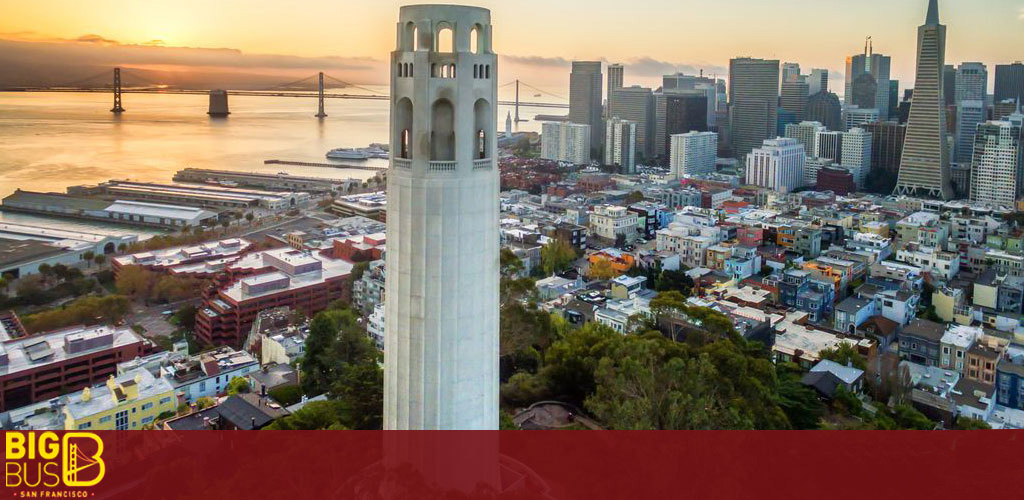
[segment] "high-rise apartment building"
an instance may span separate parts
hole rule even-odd
[[[569,108],[569,121],[576,124],[590,125],[590,138],[591,158],[600,158],[599,153],[603,145],[602,96],[603,92],[602,84],[603,78],[600,61],[573,61],[570,77]]]
[[[1019,100],[1024,103],[1024,63],[1018,62],[1011,64],[1001,65],[997,65],[995,71],[995,86],[993,94],[995,102],[999,102],[1009,99]]]
[[[670,174],[671,179],[679,179],[685,175],[693,175],[710,173],[714,172],[717,158],[718,138],[717,134],[713,132],[690,132],[682,134],[671,135]]]
[[[916,81],[908,121],[907,130],[896,193],[908,195],[923,195],[947,200],[953,196],[950,181],[950,161],[947,143],[943,72],[945,56],[946,27],[939,22],[938,0],[929,0],[925,24],[919,27],[918,32]]]
[[[498,58],[493,51],[490,11],[484,8],[447,5],[415,5],[400,8],[397,49],[391,55],[394,68],[391,81],[391,141],[392,163],[388,173],[387,242],[392,245],[386,255],[384,394],[384,429],[498,429],[499,416],[499,223],[496,127]],[[452,29],[452,47],[415,44],[416,33],[421,42],[442,29]],[[454,67],[445,79],[420,70],[441,61]],[[601,88],[598,84],[596,110],[599,121]]]
[[[620,172],[626,174],[636,174],[636,163],[637,123],[619,118],[610,118],[606,123],[605,165],[620,166]]]
[[[745,159],[748,153],[762,144],[765,140],[776,136],[778,112],[779,70],[779,61],[748,58],[730,59],[729,95],[730,103],[731,139],[734,156],[738,159]]]
[[[542,124],[541,149],[541,158],[549,160],[571,163],[575,165],[584,165],[589,163],[592,139],[592,132],[589,125],[564,122],[546,122]]]
[[[864,189],[871,166],[871,159],[872,135],[862,128],[853,128],[843,134],[841,156],[841,165],[852,173],[858,189]]]
[[[796,81],[801,75],[800,65],[797,63],[786,62],[781,64],[781,82],[784,83],[788,81]]]
[[[1010,121],[991,121],[978,125],[974,141],[970,188],[970,197],[971,201],[1014,207],[1024,182],[1024,151],[1021,146],[1021,124],[1019,119],[1016,124]]]
[[[802,186],[804,181],[804,165],[806,158],[803,146],[794,139],[786,138],[777,138],[763,141],[762,146],[754,149],[746,157],[746,183],[752,185],[788,193]]]
[[[636,123],[636,147],[635,152],[648,160],[656,157],[653,140],[654,132],[654,96],[650,88],[638,86],[631,86],[617,89],[612,92],[613,98],[610,99],[609,118],[619,118]]]
[[[804,146],[806,154],[810,157],[814,157],[815,151],[816,137],[818,133],[827,131],[826,127],[818,122],[804,121],[797,124],[787,124],[785,131],[785,137],[795,139]]]
[[[805,111],[805,120],[818,122],[824,125],[827,129],[838,131],[843,129],[843,124],[842,107],[839,99],[837,95],[830,92],[824,91],[810,95]]]

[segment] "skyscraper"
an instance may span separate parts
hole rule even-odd
[[[995,71],[995,81],[994,98],[995,102],[999,102],[1009,99],[1018,99],[1024,103],[1024,64],[1018,61],[1012,64],[1002,65],[997,65]]]
[[[619,118],[636,123],[636,146],[635,153],[649,160],[657,156],[654,149],[654,98],[651,88],[635,86],[625,87],[613,91],[613,98],[609,100],[609,118]]]
[[[957,67],[956,74],[956,87],[955,103],[967,100],[973,100],[985,102],[987,93],[988,83],[988,72],[986,67],[983,63],[975,62],[964,62]]]
[[[978,125],[985,121],[987,108],[982,100],[962,100],[957,103],[956,124],[956,144],[955,149],[956,161],[961,164],[967,165],[971,163],[973,155],[974,138]]]
[[[842,162],[843,137],[843,132],[835,131],[819,131],[815,136],[815,143],[813,156],[817,158],[822,158],[829,159],[838,164]]]
[[[907,195],[923,195],[949,200],[953,195],[950,183],[950,165],[949,152],[946,140],[946,120],[944,106],[943,72],[945,55],[946,27],[939,22],[938,0],[929,0],[925,24],[918,28],[917,61],[916,78],[896,193]]]
[[[391,54],[391,166],[388,173],[387,239],[391,246],[387,254],[384,414],[384,429],[498,429],[499,208],[497,202],[499,180],[496,160],[497,56],[492,52],[490,12],[484,8],[442,5],[415,5],[400,8],[397,49]],[[452,46],[439,45],[440,32],[451,29]],[[433,77],[428,69],[434,64],[450,66]]]
[[[873,44],[870,37],[865,42],[864,53],[848,57],[846,61],[846,93],[844,97],[846,105],[855,105],[866,109],[873,108],[878,109],[880,118],[886,119],[890,114],[889,95],[889,86],[891,58],[873,51]]]
[[[655,93],[655,135],[654,144],[656,156],[667,158],[670,152],[670,139],[672,135],[685,133],[693,131],[707,131],[708,127],[706,122],[707,110],[707,100],[703,90],[680,90]]]
[[[781,65],[781,83],[796,81],[801,75],[800,65],[797,63],[786,62]]]
[[[607,101],[607,108],[609,111],[608,118],[612,118],[611,111],[614,91],[623,87],[624,83],[624,67],[620,64],[608,64],[608,77],[606,97]]]
[[[1021,191],[1024,162],[1024,152],[1021,147],[1021,124],[1008,121],[989,121],[978,126],[973,150],[974,154],[971,173],[970,192],[971,201],[980,202],[1013,207]]]
[[[796,123],[803,121],[805,117],[805,111],[809,94],[809,86],[804,76],[799,75],[788,81],[783,81],[781,85],[780,106],[780,110],[784,110],[792,114]]]
[[[942,82],[944,101],[943,101],[946,106],[951,106],[955,104],[956,96],[956,68],[952,65],[944,65],[942,72]]]
[[[825,91],[810,95],[805,111],[805,119],[808,121],[816,121],[824,125],[830,130],[843,130],[843,124],[842,107],[837,95],[830,92]]]
[[[573,61],[570,77],[570,99],[569,121],[578,124],[591,125],[591,158],[601,158],[599,153],[603,145],[603,135],[604,129],[602,121],[602,98],[603,90],[602,86],[603,76],[601,70],[601,61]]]
[[[872,168],[884,171],[894,178],[899,169],[905,137],[906,126],[893,121],[883,121],[865,125],[865,129],[872,134],[872,157],[871,164]]]
[[[729,92],[732,148],[735,157],[742,160],[746,158],[747,154],[766,140],[775,137],[777,132],[779,80],[779,61],[748,58],[738,58],[730,60]]]
[[[610,118],[607,122],[606,129],[605,164],[620,167],[620,173],[627,174],[632,174],[636,173],[635,153],[636,149],[637,123],[617,118]]]
[[[829,77],[829,73],[827,69],[812,69],[809,76],[807,78],[808,88],[809,95],[814,95],[823,91],[827,92],[829,89],[828,79]]]

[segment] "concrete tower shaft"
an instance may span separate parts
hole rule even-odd
[[[481,8],[443,5],[403,6],[397,28],[397,50],[391,54],[391,167],[388,172],[388,240],[385,315],[385,429],[495,429],[498,424],[498,386],[499,182],[496,160],[497,59],[491,48],[490,12]]]

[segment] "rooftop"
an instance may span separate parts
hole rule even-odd
[[[145,341],[129,327],[96,326],[92,327],[77,326],[6,342],[0,345],[0,357],[6,353],[6,363],[0,365],[0,375],[5,375],[70,359],[100,350],[115,348]],[[79,340],[87,342],[82,349],[70,344]]]
[[[108,384],[102,384],[91,387],[70,395],[65,406],[65,411],[75,419],[86,417],[115,408],[125,401],[124,395],[117,390],[119,386],[136,385],[138,392],[135,400],[144,399],[167,393],[173,393],[173,387],[167,380],[155,377],[144,369],[137,369],[113,378],[113,382],[117,385],[113,394]]]
[[[197,208],[173,205],[122,200],[118,200],[113,203],[105,207],[105,211],[119,213],[127,213],[140,216],[162,218],[191,221],[199,221],[216,217],[215,213]]]

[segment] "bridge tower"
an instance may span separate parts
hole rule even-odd
[[[519,93],[519,81],[517,78],[516,82],[515,115],[515,122],[518,123],[520,122],[519,107],[519,100],[520,102]]]
[[[319,71],[318,98],[318,112],[315,116],[322,119],[328,116],[325,112],[324,105],[324,73]]]
[[[448,5],[417,5],[401,7],[396,49],[391,55],[391,165],[388,172],[386,320],[384,429],[498,429],[499,181],[496,159],[497,57],[493,52],[489,9]]]
[[[111,112],[117,114],[124,112],[125,110],[122,106],[121,74],[119,66],[114,68],[113,79],[114,103]]]

